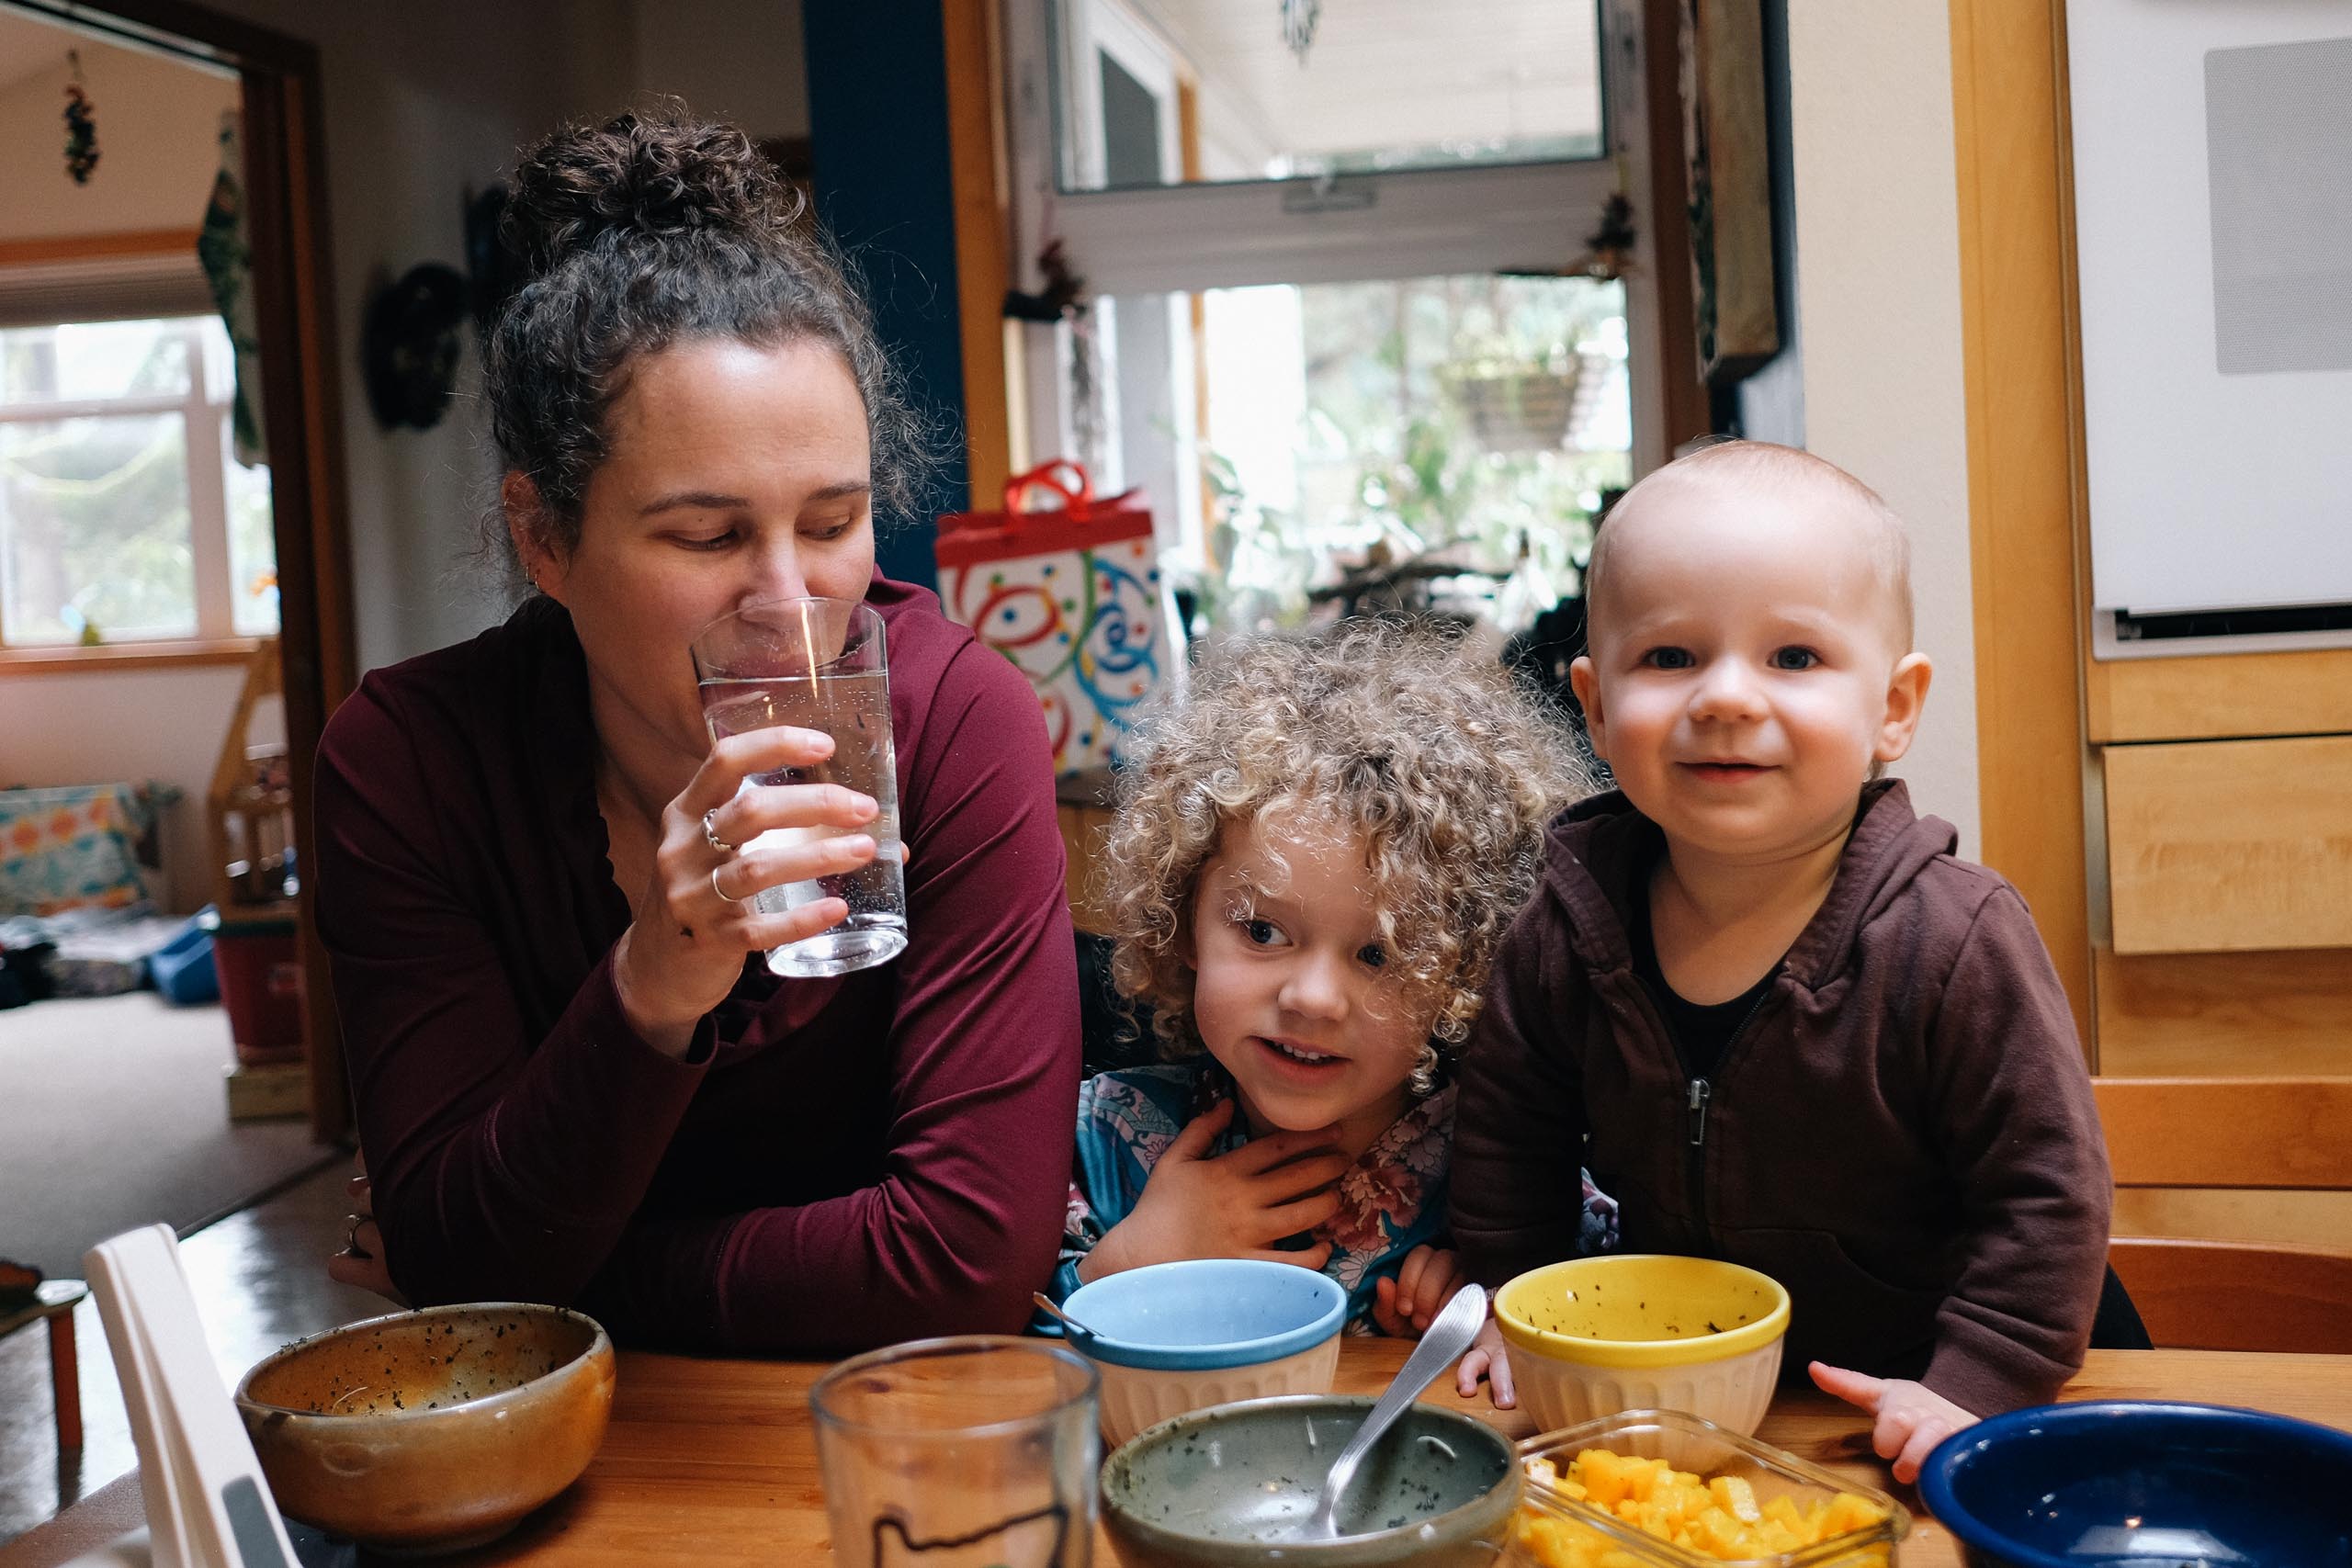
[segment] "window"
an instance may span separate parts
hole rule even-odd
[[[274,634],[278,625],[268,470],[239,464],[231,447],[235,366],[228,336],[217,315],[18,327],[0,330],[0,649]]]
[[[1295,41],[1284,35],[1272,0],[1065,0],[1050,17],[1057,30],[1058,184],[1065,192],[1600,158],[1604,149],[1599,17],[1590,0],[1462,0],[1319,6]]]
[[[1602,497],[1655,462],[1656,309],[1646,232],[1625,267],[1585,276],[1588,243],[1611,196],[1646,188],[1632,0],[1456,0],[1445,6],[1295,6],[1316,18],[1303,51],[1284,37],[1277,0],[1027,0],[1007,8],[1015,225],[1024,263],[1056,241],[1092,303],[1071,321],[1025,326],[1022,420],[1033,459],[1076,455],[1103,490],[1140,484],[1152,502],[1163,565],[1220,626],[1292,622],[1317,604],[1352,604],[1363,579],[1393,565],[1436,588],[1421,601],[1481,615],[1510,632],[1571,590]]]
[[[1402,595],[1516,630],[1573,585],[1604,492],[1630,483],[1630,401],[1623,285],[1596,279],[1471,276],[1205,290],[1191,333],[1197,346],[1196,440],[1204,490],[1201,531],[1163,542],[1163,562],[1204,601],[1208,623],[1255,627],[1297,620],[1317,604],[1354,609],[1395,601],[1396,585],[1369,581],[1382,566],[1458,567]],[[1119,423],[1125,479],[1158,470],[1172,484],[1169,411],[1128,406]],[[1161,306],[1160,299],[1124,296],[1112,303],[1118,321]]]

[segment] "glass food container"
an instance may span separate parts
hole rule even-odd
[[[1659,1459],[1704,1481],[1729,1476],[1746,1481],[1760,1508],[1786,1496],[1801,1514],[1844,1493],[1860,1498],[1880,1512],[1875,1521],[1802,1548],[1774,1554],[1726,1560],[1671,1543],[1594,1504],[1579,1500],[1530,1473],[1513,1529],[1512,1563],[1570,1568],[1717,1568],[1726,1561],[1744,1568],[1892,1568],[1912,1519],[1903,1506],[1879,1489],[1851,1482],[1777,1448],[1677,1411],[1634,1410],[1531,1438],[1520,1445],[1521,1460],[1548,1459],[1563,1477],[1579,1451],[1600,1448],[1623,1457]]]

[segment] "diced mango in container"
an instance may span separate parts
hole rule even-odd
[[[1531,1476],[1570,1496],[1576,1487],[1587,1501],[1662,1541],[1717,1561],[1734,1561],[1792,1551],[1882,1522],[1882,1510],[1859,1495],[1845,1494],[1802,1507],[1785,1495],[1758,1505],[1751,1482],[1737,1476],[1717,1476],[1709,1481],[1674,1469],[1665,1461],[1625,1456],[1597,1449],[1581,1450],[1563,1471],[1549,1460],[1531,1460]],[[1632,1568],[1636,1561],[1597,1529],[1555,1519],[1531,1504],[1520,1515],[1520,1542],[1546,1568]],[[1870,1561],[1885,1562],[1882,1547],[1868,1553]]]
[[[1875,1524],[1883,1517],[1880,1511],[1862,1498],[1850,1494],[1840,1494],[1829,1502],[1825,1510],[1819,1538],[1823,1539]]]
[[[1738,1476],[1717,1476],[1707,1483],[1707,1488],[1719,1508],[1738,1520],[1748,1523],[1758,1523],[1763,1517],[1757,1502],[1752,1485],[1746,1478]]]
[[[1609,1509],[1627,1495],[1628,1489],[1625,1477],[1628,1461],[1607,1450],[1593,1450],[1581,1452],[1571,1464],[1570,1475],[1585,1486],[1589,1501]]]
[[[1679,1543],[1718,1558],[1724,1558],[1741,1542],[1741,1521],[1721,1508],[1710,1507],[1700,1514],[1688,1531],[1688,1539]]]

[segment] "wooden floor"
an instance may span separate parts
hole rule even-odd
[[[348,1169],[339,1162],[256,1206],[209,1225],[181,1242],[182,1257],[225,1385],[232,1388],[247,1367],[288,1341],[336,1325],[394,1309],[380,1298],[333,1283],[324,1273],[324,1259],[343,1246],[346,1208],[343,1187]],[[81,1453],[60,1455],[55,1443],[45,1328],[30,1327],[0,1341],[0,1542],[5,1542],[136,1465],[109,1349],[94,1303],[85,1302],[76,1315],[85,1437]]]

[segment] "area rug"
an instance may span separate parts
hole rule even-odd
[[[222,1076],[233,1054],[225,1013],[218,1005],[176,1009],[152,991],[111,997],[53,999],[0,1012],[0,1255],[36,1265],[52,1276],[80,1277],[82,1253],[96,1242],[143,1223],[164,1222],[182,1234],[250,1203],[288,1181],[342,1156],[311,1141],[307,1119],[229,1122]]]

